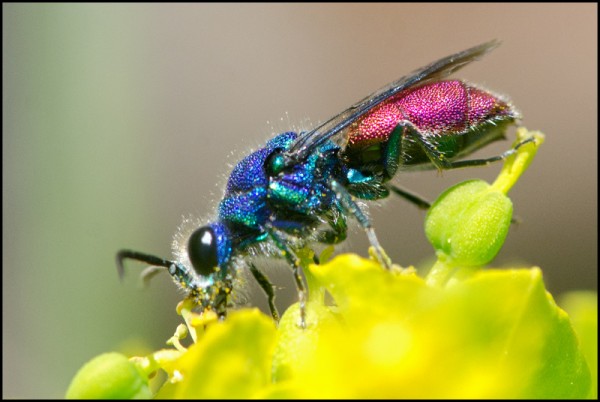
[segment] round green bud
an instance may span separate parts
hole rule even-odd
[[[507,235],[512,220],[512,201],[502,192],[482,180],[471,180],[456,185],[445,191],[432,206],[427,215],[425,227],[426,236],[434,247],[439,260],[449,265],[471,267],[484,265],[490,262],[498,253]]]
[[[148,399],[152,397],[147,378],[127,357],[121,354],[112,352],[100,355],[87,362],[78,372],[73,379],[67,391],[66,396],[67,399]]]

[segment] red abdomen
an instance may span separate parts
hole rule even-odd
[[[383,103],[359,119],[350,126],[348,134],[348,148],[358,148],[385,141],[400,121],[408,121],[424,135],[441,135],[446,134],[459,135],[483,124],[508,118],[514,119],[519,115],[508,102],[488,92],[458,80],[450,80],[431,83],[401,92]]]

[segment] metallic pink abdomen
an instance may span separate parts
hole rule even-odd
[[[484,90],[475,87],[458,80],[451,80],[431,83],[404,91],[384,102],[350,126],[348,136],[348,144],[349,148],[366,146],[385,141],[400,121],[408,121],[425,135],[461,134],[479,125],[508,117],[513,118],[517,117],[517,113],[508,102]]]

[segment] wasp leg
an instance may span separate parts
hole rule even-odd
[[[319,257],[315,254],[313,256],[313,263],[317,265],[321,264],[320,263]]]
[[[488,158],[480,159],[468,160],[460,161],[448,162],[444,169],[452,169],[466,167],[487,165],[491,163],[499,161],[504,160],[510,156],[516,154],[518,149],[522,146],[528,143],[536,141],[532,136],[522,141],[517,144],[512,148],[506,151],[500,155]]]
[[[306,328],[306,308],[307,292],[301,274],[301,260],[297,257],[292,248],[287,245],[285,241],[276,231],[271,225],[266,225],[263,229],[273,241],[274,243],[291,266],[298,291],[300,310],[300,327]]]
[[[428,201],[415,194],[396,186],[389,184],[385,185],[393,192],[403,198],[412,203],[421,209],[427,210],[431,207],[431,203]],[[517,225],[522,223],[522,219],[518,216],[511,219],[511,224]]]
[[[327,220],[332,230],[324,230],[318,234],[317,239],[319,242],[327,244],[337,244],[341,242],[346,239],[347,235],[347,225],[346,220],[344,214],[340,213],[332,213],[327,215]]]
[[[393,192],[397,195],[412,203],[421,209],[430,209],[431,203],[420,196],[416,194],[396,186],[391,184],[386,184],[387,188]]]
[[[365,231],[369,240],[375,251],[377,258],[383,267],[387,269],[391,269],[391,265],[388,258],[384,257],[385,253],[381,247],[371,223],[367,217],[362,211],[349,192],[340,184],[333,179],[330,183],[330,187],[335,194],[343,209],[354,216]]]
[[[387,179],[393,178],[398,169],[400,159],[402,143],[402,135],[405,125],[399,123],[389,136],[383,150],[383,157],[382,161],[387,175]]]
[[[439,150],[435,139],[429,139],[413,125],[409,122],[400,122],[399,126],[405,127],[404,134],[420,146],[433,165],[439,169],[446,170],[461,168],[465,167],[482,166],[488,165],[494,162],[504,160],[510,156],[515,154],[520,147],[528,143],[536,141],[532,136],[520,142],[510,149],[499,155],[487,158],[479,159],[451,161],[452,156],[448,156],[444,152]]]
[[[279,314],[274,302],[275,294],[272,283],[269,280],[263,273],[258,270],[254,264],[250,263],[250,271],[258,283],[266,294],[268,298],[268,302],[270,311],[273,318],[276,322],[279,322]]]

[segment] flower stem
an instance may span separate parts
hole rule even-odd
[[[517,130],[517,138],[514,146],[519,146],[516,153],[508,157],[505,161],[502,169],[496,180],[491,186],[500,191],[506,195],[532,161],[536,154],[539,147],[544,141],[545,136],[540,131],[529,132],[526,128],[522,127]],[[518,144],[522,144],[520,147]]]

